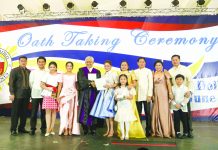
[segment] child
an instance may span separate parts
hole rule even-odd
[[[136,115],[135,117],[134,112],[132,108],[131,101],[136,92],[135,92],[134,88],[128,89],[128,79],[126,75],[125,74],[121,74],[119,77],[119,82],[118,87],[115,91],[115,100],[117,100],[117,112],[115,116],[115,121],[119,122],[120,124],[121,135],[120,138],[122,140],[124,140],[124,137],[127,141],[129,138],[129,133],[130,123],[133,121],[137,120]],[[124,133],[124,126],[125,124],[126,133]]]
[[[177,74],[175,78],[176,85],[173,86],[172,89],[174,97],[174,100],[170,103],[172,103],[171,109],[173,110],[174,118],[174,125],[176,136],[176,138],[181,138],[179,139],[186,138],[188,135],[188,115],[187,104],[189,100],[189,99],[185,97],[185,93],[190,90],[183,84],[184,80],[184,76],[180,74]],[[183,136],[181,135],[180,130],[180,121],[182,121],[183,127]]]
[[[130,126],[129,135],[130,138],[145,138],[145,133],[140,120],[136,104],[136,98],[134,95],[133,98],[131,101],[132,108],[135,116],[136,116],[137,120],[132,122],[131,122]],[[129,71],[129,65],[127,61],[125,60],[123,60],[120,65],[120,69],[121,71],[117,74],[119,75],[123,74],[127,75],[128,81],[128,85],[129,89],[132,88],[136,89],[135,88],[136,84],[136,77],[134,71]],[[118,122],[117,127],[117,132],[119,137],[121,137],[120,125]]]
[[[58,103],[56,99],[57,97],[57,90],[58,82],[59,78],[57,72],[57,66],[56,62],[50,62],[49,64],[49,68],[50,72],[46,74],[46,75],[42,77],[41,83],[41,87],[43,90],[41,94],[43,96],[43,100],[42,109],[45,109],[46,111],[46,122],[47,130],[45,136],[49,136],[50,134],[55,135],[54,128],[54,126],[56,118],[56,112],[58,108]]]

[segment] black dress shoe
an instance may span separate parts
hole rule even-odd
[[[84,135],[87,135],[88,134],[88,130],[85,130],[84,133]]]
[[[46,130],[41,130],[41,134],[43,134],[43,136],[46,132]]]
[[[189,133],[187,137],[190,138],[194,138],[193,134],[191,133]]]
[[[28,133],[30,132],[24,129],[23,130],[19,130],[18,133],[23,134]]]
[[[33,130],[31,130],[30,133],[30,135],[35,135],[35,131]]]
[[[147,131],[146,133],[146,137],[151,137],[151,132]]]
[[[183,139],[183,137],[179,132],[176,136],[177,139]]]
[[[18,135],[17,134],[17,132],[15,131],[11,131],[11,135],[14,136]]]
[[[188,138],[188,134],[186,133],[184,133],[182,137],[183,139]]]
[[[87,135],[89,130],[88,131],[88,127],[87,126],[82,124],[82,128],[83,128],[84,135]]]
[[[91,135],[95,136],[96,135],[96,131],[94,129],[92,132],[91,130]]]

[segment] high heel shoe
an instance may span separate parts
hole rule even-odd
[[[106,137],[113,137],[114,132],[109,132],[108,136]]]
[[[122,136],[121,135],[120,140],[124,140],[124,136]]]
[[[129,140],[129,136],[125,136],[125,140]]]
[[[50,129],[50,133],[49,131],[50,135],[55,135],[55,131],[54,133],[53,129]]]
[[[108,136],[109,132],[108,130],[104,135],[103,133],[104,138],[106,136]]]
[[[51,134],[47,132],[45,135],[45,137],[47,137]]]
[[[64,136],[67,136],[68,134],[68,132],[66,130],[64,133]]]
[[[71,136],[72,134],[72,130],[70,128],[68,134],[69,135]]]

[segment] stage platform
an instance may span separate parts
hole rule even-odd
[[[6,117],[0,116],[0,150],[169,150],[218,150],[218,123],[206,122],[193,122],[194,132],[194,139],[175,139],[159,138],[137,139],[131,139],[127,141],[121,141],[115,136],[112,138],[108,138],[101,136],[104,132],[105,128],[98,128],[96,136],[89,135],[85,136],[59,136],[58,133],[59,124],[59,120],[56,121],[55,129],[56,135],[47,137],[44,137],[44,135],[41,135],[40,130],[37,130],[35,137],[28,134],[19,134],[16,136],[11,136],[9,131],[10,127],[10,117]],[[26,130],[27,128],[29,131],[29,120],[28,118]],[[38,120],[38,129],[40,124],[40,120]]]

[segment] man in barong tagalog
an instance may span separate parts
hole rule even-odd
[[[82,126],[83,127],[84,135],[88,134],[90,128],[90,130],[92,135],[94,135],[96,134],[96,130],[97,118],[94,117],[90,115],[90,112],[93,106],[98,92],[95,85],[94,79],[102,77],[100,71],[94,68],[93,67],[94,62],[94,58],[90,56],[88,56],[85,58],[85,62],[86,66],[79,69],[77,76],[78,80],[78,84],[79,96],[78,101],[79,99],[79,111],[78,116],[79,122]]]

